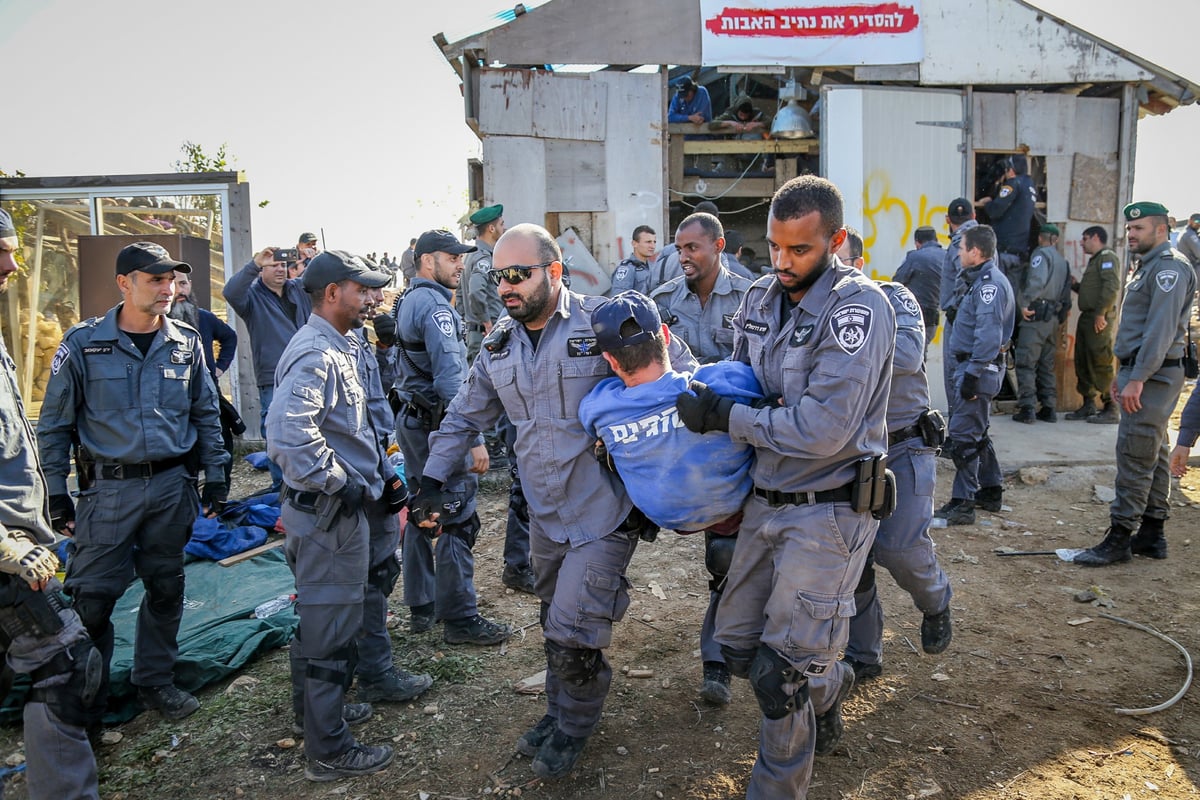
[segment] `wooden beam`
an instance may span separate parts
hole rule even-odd
[[[775,181],[771,178],[700,178],[688,175],[677,189],[683,195],[741,197],[768,198],[772,196],[775,190]],[[705,187],[703,191],[697,190],[697,183],[700,179],[704,181]]]
[[[216,562],[223,567],[228,567],[275,549],[283,545],[285,541],[285,537],[280,537],[265,544],[226,558]]]
[[[819,143],[816,138],[804,139],[718,140],[688,140],[683,143],[683,153],[687,155],[708,154],[730,154],[753,153],[776,154],[806,154],[819,150]]]

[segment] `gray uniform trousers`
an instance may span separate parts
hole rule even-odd
[[[943,315],[942,352],[943,374],[945,393],[947,400],[947,420],[952,413],[955,405],[955,374],[957,370],[957,361],[949,346],[952,328],[952,324],[947,316]]]
[[[355,741],[342,717],[346,689],[350,681],[356,639],[363,627],[364,589],[368,568],[369,534],[366,516],[360,507],[352,515],[339,514],[328,531],[317,530],[315,513],[297,508],[290,499],[283,503],[281,514],[287,534],[284,552],[295,579],[299,625],[290,653],[294,700],[301,696],[304,717],[305,755],[311,759],[328,759],[346,752]]]
[[[434,541],[420,528],[410,522],[405,531],[402,544],[403,603],[411,607],[435,603],[435,618],[439,620],[459,620],[474,617],[478,612],[475,586],[473,582],[474,564],[472,549],[480,528],[476,507],[477,476],[464,469],[444,482],[444,493],[458,496],[462,503],[459,513],[443,521],[441,535]],[[411,492],[415,492],[429,453],[428,440],[429,426],[405,409],[398,414],[396,432],[397,440],[405,456],[406,476]]]
[[[837,658],[847,642],[854,609],[853,593],[879,526],[869,513],[854,513],[848,503],[771,506],[759,497],[749,498],[722,601],[717,614],[717,640],[726,647],[746,651],[766,644],[808,677],[809,704],[777,721],[762,717],[759,750],[747,789],[746,800],[772,800],[805,797],[811,777],[815,743],[815,716],[828,710],[835,700],[844,672],[851,668]]]
[[[1168,469],[1169,457],[1167,424],[1176,404],[1184,382],[1184,369],[1180,366],[1162,368],[1146,381],[1141,396],[1142,409],[1132,414],[1122,412],[1118,427],[1116,449],[1117,475],[1115,481],[1116,496],[1110,507],[1111,520],[1132,529],[1137,529],[1143,515],[1164,521],[1169,515],[1170,474]],[[1120,367],[1116,381],[1121,389],[1128,382],[1132,367]]]
[[[369,569],[363,606],[363,629],[358,648],[359,659],[357,673],[368,680],[377,680],[393,667],[391,637],[386,626],[389,597],[400,574],[400,565],[395,558],[400,542],[399,514],[388,513],[384,502],[380,500],[366,500],[364,506],[369,532]]]
[[[880,522],[872,552],[874,562],[888,570],[897,584],[911,596],[917,609],[928,615],[940,613],[948,607],[952,594],[948,578],[939,565],[928,529],[932,517],[936,476],[936,450],[927,447],[918,436],[889,447],[888,466],[896,477],[897,506],[892,516]],[[882,640],[884,617],[875,582],[871,578],[869,588],[855,592],[856,613],[850,623],[849,641],[845,651],[847,656],[868,664],[882,664]]]
[[[639,538],[619,531],[578,546],[553,541],[541,531],[535,520],[531,527],[531,548],[532,564],[537,576],[535,588],[542,605],[543,635],[546,640],[568,649],[601,651],[611,644],[613,623],[622,618],[630,603],[626,572]],[[602,651],[597,672],[584,683],[564,682],[548,667],[546,684],[547,714],[556,719],[559,730],[573,737],[589,737],[600,723],[603,705],[611,686],[612,668]]]
[[[1059,324],[1056,319],[1039,321],[1022,320],[1018,328],[1015,359],[1018,388],[1018,406],[1035,408],[1038,400],[1044,406],[1052,409],[1056,408],[1056,395],[1055,356],[1057,343],[1055,335]]]
[[[967,445],[968,452],[964,455],[955,457],[956,472],[952,487],[952,499],[973,500],[980,487],[997,487],[1002,485],[1003,475],[988,433],[990,421],[990,405],[994,394],[981,393],[973,400],[967,401],[960,396],[959,389],[966,371],[966,363],[958,365],[954,386],[950,399],[952,412],[948,427],[948,447]]]
[[[65,723],[54,714],[46,703],[30,701],[24,707],[24,735],[26,758],[26,783],[29,800],[99,800],[97,765],[84,727]],[[66,609],[58,613],[65,626],[51,636],[20,635],[10,643],[6,658],[14,672],[27,674],[42,666],[86,636],[83,626],[74,610]],[[34,686],[39,688],[68,681],[70,675],[53,675]],[[45,591],[57,591],[62,589],[55,579]]]
[[[98,480],[92,488],[80,492],[77,513],[77,524],[65,583],[75,607],[105,662],[105,688],[114,645],[111,611],[135,575],[141,579],[146,590],[137,615],[132,683],[137,686],[154,687],[173,683],[173,670],[178,654],[177,635],[183,612],[184,590],[183,549],[190,537],[200,502],[195,480],[180,465],[146,479]]]

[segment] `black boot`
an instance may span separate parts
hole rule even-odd
[[[1118,424],[1120,417],[1118,409],[1115,403],[1107,401],[1100,412],[1087,419],[1087,423],[1098,424]]]
[[[940,654],[946,650],[952,639],[952,624],[950,607],[946,607],[941,613],[930,615],[924,615],[921,627],[922,648],[926,654]]]
[[[1032,407],[1021,406],[1018,410],[1012,417],[1012,421],[1015,422],[1027,424],[1034,424],[1036,418],[1034,410]]]
[[[1130,547],[1131,529],[1114,524],[1107,529],[1104,539],[1097,545],[1075,556],[1074,563],[1086,566],[1103,566],[1130,561],[1132,557]]]
[[[982,487],[976,492],[975,503],[976,507],[994,513],[1002,511],[1002,502],[1003,490],[1002,486],[989,486],[987,487]]]
[[[1075,411],[1070,412],[1065,415],[1066,420],[1085,420],[1097,414],[1098,410],[1090,397],[1086,399],[1081,407]]]
[[[841,714],[842,705],[852,692],[854,686],[855,678],[852,668],[848,668],[843,671],[837,694],[831,707],[823,713],[816,716],[815,727],[815,755],[822,756],[827,755],[833,751],[841,739],[844,729],[844,723]]]
[[[543,778],[561,778],[569,773],[577,761],[587,741],[587,737],[574,737],[566,734],[556,727],[549,737],[542,743],[532,763],[532,768],[535,774]]]
[[[975,501],[971,500],[962,500],[959,505],[945,514],[940,516],[944,517],[948,526],[971,525],[975,524]]]
[[[960,498],[952,498],[934,511],[934,516],[944,518],[952,511],[966,501]]]
[[[1036,416],[1037,420],[1044,422],[1057,423],[1057,415],[1055,409],[1051,406],[1043,405],[1037,413]]]
[[[1144,515],[1138,531],[1130,540],[1130,549],[1133,554],[1145,556],[1156,559],[1167,559],[1167,542],[1164,536],[1163,526],[1166,520],[1149,517]]]

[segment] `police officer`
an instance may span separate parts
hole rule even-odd
[[[28,795],[33,800],[62,800],[68,798],[98,800],[97,769],[86,731],[99,725],[104,709],[97,701],[103,664],[75,611],[65,605],[56,573],[59,559],[47,548],[55,541],[47,504],[47,489],[32,431],[18,389],[15,366],[0,336],[0,424],[7,434],[0,462],[0,574],[0,644],[6,652],[6,669],[32,676],[32,689],[23,709]],[[20,243],[10,215],[0,209],[0,293],[7,290],[8,278],[19,269],[14,256]]]
[[[958,307],[949,345],[956,367],[954,391],[951,396],[952,412],[945,447],[956,467],[951,499],[934,513],[951,525],[974,524],[976,505],[991,511],[1000,511],[1002,496],[1002,475],[988,432],[991,400],[999,390],[1004,376],[1006,346],[1011,337],[1015,320],[1015,303],[1010,283],[995,265],[995,233],[989,225],[979,225],[965,232],[960,243],[961,274],[968,288]]]
[[[854,670],[837,657],[847,640],[854,590],[878,528],[871,488],[883,489],[887,406],[896,333],[895,316],[886,297],[875,283],[833,256],[844,241],[842,194],[825,179],[805,175],[788,181],[773,197],[766,229],[775,275],[755,282],[734,320],[736,343],[733,358],[751,364],[766,394],[780,396],[779,406],[756,408],[733,403],[698,383],[676,399],[680,418],[694,431],[728,430],[732,440],[755,445],[754,493],[747,504],[718,616],[716,637],[732,674],[749,679],[763,713],[758,756],[747,790],[747,799],[801,798],[806,795],[814,755],[831,752],[842,734],[841,704],[853,688]]]
[[[750,281],[729,271],[721,262],[725,241],[723,228],[717,216],[705,213],[695,213],[684,219],[676,230],[675,243],[680,259],[681,275],[652,290],[650,296],[659,308],[673,335],[683,339],[701,364],[729,358],[734,342],[733,317],[750,285]]]
[[[651,271],[650,291],[683,274],[678,249],[675,244],[671,243],[664,246],[654,264]],[[694,213],[705,213],[719,218],[719,211],[715,203],[706,200],[696,204],[694,208]]]
[[[439,427],[445,408],[463,386],[468,370],[466,347],[462,339],[461,320],[448,301],[464,272],[463,254],[476,252],[446,231],[432,230],[420,235],[415,251],[417,275],[400,302],[397,312],[398,379],[395,387],[402,407],[396,418],[396,437],[404,454],[407,478],[413,491],[421,479],[429,452],[428,435]],[[403,539],[404,603],[410,607],[413,632],[429,630],[437,620],[444,620],[443,638],[447,643],[487,645],[502,643],[512,631],[478,614],[472,550],[481,527],[476,508],[477,475],[487,472],[489,459],[481,438],[471,449],[472,464],[461,463],[445,480],[450,496],[439,536],[434,540],[411,524]],[[495,287],[486,276],[479,277],[495,295]]]
[[[945,253],[938,242],[936,230],[929,226],[921,226],[914,233],[915,249],[908,252],[904,261],[896,271],[892,280],[907,287],[916,299],[922,312],[927,346],[935,334],[939,320],[939,306],[942,265],[945,259]]]
[[[1163,529],[1169,514],[1170,482],[1167,425],[1184,383],[1183,357],[1196,276],[1187,259],[1170,246],[1167,208],[1156,202],[1137,202],[1124,207],[1128,246],[1135,255],[1135,272],[1127,283],[1114,350],[1120,366],[1109,393],[1122,409],[1116,443],[1116,496],[1110,507],[1110,525],[1102,542],[1076,556],[1074,561],[1090,567],[1130,561],[1132,553],[1162,559],[1168,555]]]
[[[533,758],[533,770],[541,777],[559,778],[570,772],[599,721],[613,675],[603,651],[611,642],[612,624],[623,616],[629,602],[626,568],[646,524],[635,511],[618,477],[600,465],[591,452],[595,439],[584,430],[577,415],[580,402],[609,372],[592,330],[591,313],[605,299],[581,296],[563,289],[561,251],[550,233],[539,226],[524,224],[510,228],[495,246],[492,277],[508,312],[488,337],[466,383],[456,395],[440,428],[429,437],[430,451],[411,510],[419,524],[436,526],[441,520],[453,479],[479,434],[506,412],[516,429],[516,450],[529,507],[532,551],[547,660],[547,714],[517,742],[518,751]],[[682,350],[677,344],[670,352],[675,369],[694,369],[694,360],[681,364]]]
[[[943,374],[945,394],[948,403],[947,412],[951,411],[954,405],[953,400],[954,377],[956,362],[950,350],[951,331],[958,306],[967,289],[959,262],[961,240],[966,231],[978,225],[973,205],[965,198],[960,197],[950,202],[947,208],[946,222],[952,238],[943,259],[939,292],[939,305],[944,314],[945,323],[942,336],[943,350]]]
[[[1078,392],[1084,397],[1081,408],[1065,415],[1068,420],[1086,420],[1104,424],[1117,424],[1120,415],[1108,391],[1114,377],[1113,358],[1113,327],[1109,318],[1113,313],[1120,288],[1119,260],[1115,252],[1107,246],[1107,230],[1093,225],[1082,232],[1081,245],[1089,260],[1081,279],[1071,285],[1078,294],[1079,317],[1076,329],[1074,361]],[[1093,398],[1103,401],[1099,405]]]
[[[1200,279],[1200,213],[1192,213],[1184,230],[1179,234],[1177,247],[1178,251],[1184,255],[1196,271]]]
[[[1028,173],[1028,163],[1026,155],[1016,154],[1003,161],[1004,172],[995,197],[984,197],[975,204],[981,206],[996,235],[998,252],[997,265],[1013,285],[1020,284],[1020,273],[1029,253],[1030,230],[1037,199],[1036,189]]]
[[[608,296],[613,297],[624,291],[633,290],[648,296],[651,290],[651,270],[650,261],[654,256],[657,244],[656,232],[649,225],[640,225],[634,229],[631,238],[632,254],[627,258],[622,260],[612,275],[612,285]]]
[[[1069,264],[1056,248],[1060,230],[1053,224],[1041,225],[1038,237],[1039,246],[1032,255],[1029,266],[1024,274],[1017,300],[1022,316],[1017,336],[1015,357],[1018,387],[1018,409],[1012,421],[1031,424],[1035,421],[1057,422],[1055,356],[1061,299],[1070,277]],[[1040,402],[1040,407],[1035,411],[1035,404]]]
[[[200,334],[193,328],[166,318],[175,293],[174,270],[190,272],[191,266],[172,260],[162,246],[141,241],[121,249],[116,261],[116,281],[124,300],[105,315],[84,321],[68,330],[54,357],[39,424],[38,439],[48,484],[51,514],[65,523],[76,516],[65,482],[71,468],[72,441],[78,441],[87,461],[93,461],[94,485],[80,493],[79,517],[65,586],[74,598],[74,606],[104,658],[107,691],[107,667],[114,647],[111,613],[136,573],[146,589],[138,614],[132,680],[142,704],[170,719],[183,719],[200,707],[197,699],[172,683],[178,651],[176,638],[183,611],[184,587],[183,553],[200,505],[219,510],[228,497],[223,468],[229,457],[223,447],[216,390],[207,369]],[[197,461],[207,475],[203,495],[196,490]]]
[[[479,209],[470,216],[470,222],[477,227],[476,246],[464,261],[464,279],[461,283],[463,317],[467,326],[467,353],[468,363],[474,360],[479,351],[482,340],[503,313],[503,306],[495,289],[488,279],[487,274],[491,267],[492,252],[496,242],[506,229],[503,217],[503,205],[497,204]],[[419,255],[414,250],[414,261],[419,260]]]
[[[888,439],[888,465],[896,479],[896,509],[890,517],[882,520],[855,593],[855,615],[850,622],[849,638],[843,658],[854,670],[856,682],[882,674],[883,611],[875,581],[874,563],[886,568],[923,614],[921,633],[923,651],[932,654],[944,652],[953,637],[949,603],[953,592],[947,577],[938,562],[928,530],[933,510],[937,448],[941,445],[946,426],[939,413],[931,409],[924,359],[925,336],[922,310],[916,297],[899,282],[883,282],[879,285],[890,302],[898,323],[887,415]],[[847,227],[847,239],[837,254],[842,262],[862,271],[864,265],[862,240],[857,231]]]
[[[349,733],[347,725],[370,717],[369,704],[344,705],[345,690],[350,686],[358,632],[363,629],[364,600],[369,568],[369,530],[364,506],[383,496],[386,459],[366,405],[367,391],[360,380],[358,361],[364,356],[355,339],[348,336],[372,302],[372,289],[384,286],[391,276],[369,270],[360,258],[334,249],[313,257],[302,279],[314,311],[283,352],[276,373],[277,395],[267,414],[268,450],[283,470],[282,520],[288,532],[284,550],[295,577],[300,623],[291,649],[293,694],[301,696],[307,779],[321,782],[376,772],[389,766],[394,755],[392,747],[362,745]]]

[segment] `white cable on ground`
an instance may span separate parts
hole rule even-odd
[[[1186,649],[1173,639],[1147,626],[1119,617],[1101,612],[1098,616],[1144,631],[1174,646],[1184,657],[1187,669],[1187,674],[1183,685],[1177,693],[1167,701],[1152,707],[1132,709],[1118,708],[1114,709],[1115,713],[1122,715],[1146,715],[1165,710],[1180,700],[1189,689],[1193,676],[1193,670],[1192,659]]]

